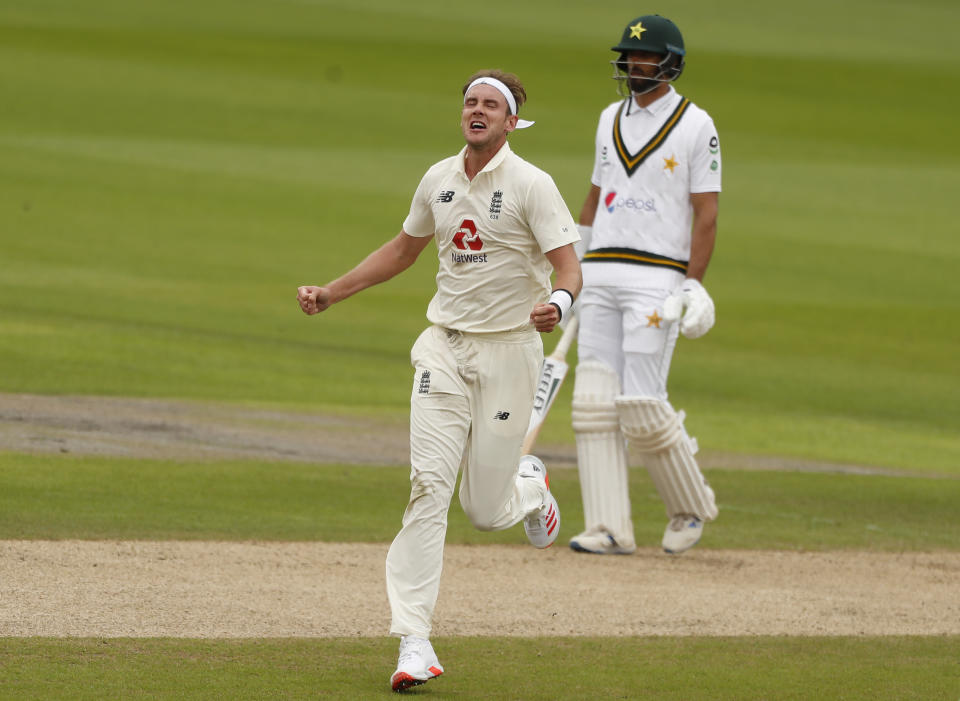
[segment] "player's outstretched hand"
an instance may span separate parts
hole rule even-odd
[[[551,333],[560,321],[560,314],[555,304],[547,303],[539,303],[534,307],[529,319],[535,326],[536,330],[542,333]]]
[[[689,277],[683,283],[680,289],[668,297],[664,303],[664,319],[669,322],[679,321],[681,333],[688,338],[694,339],[704,335],[711,329],[715,322],[715,306],[710,296],[700,282]]]
[[[323,311],[330,307],[332,303],[330,297],[330,291],[327,287],[311,286],[300,286],[298,289],[297,299],[302,311],[308,315],[313,315]]]

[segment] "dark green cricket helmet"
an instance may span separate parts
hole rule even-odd
[[[659,15],[642,15],[628,23],[624,30],[620,42],[611,49],[622,53],[630,51],[647,51],[663,55],[674,54],[683,57],[685,53],[683,38],[679,28],[670,20]]]
[[[618,58],[611,61],[614,68],[613,78],[618,81],[618,93],[623,96],[644,94],[656,88],[658,84],[671,82],[679,78],[685,66],[685,49],[682,35],[676,25],[669,19],[656,14],[640,16],[632,20],[626,25],[619,43],[610,49],[619,53]],[[650,52],[662,56],[660,60],[649,64],[659,67],[657,75],[640,79],[636,77],[631,77],[627,62],[628,53],[634,51]]]

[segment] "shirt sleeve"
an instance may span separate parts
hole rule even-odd
[[[543,252],[545,253],[565,245],[580,241],[578,230],[567,206],[553,180],[549,175],[542,173],[540,177],[534,179],[527,194],[526,208],[528,225]]]
[[[429,171],[421,180],[413,197],[409,213],[403,224],[403,231],[412,237],[423,237],[435,235],[435,222],[433,212],[431,207],[433,195]]]
[[[716,129],[711,119],[708,118],[698,131],[692,145],[692,151],[690,155],[690,193],[721,192],[721,158],[719,142]]]

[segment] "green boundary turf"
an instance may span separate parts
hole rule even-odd
[[[589,699],[729,700],[754,699],[806,700],[810,699],[954,701],[960,692],[960,672],[955,664],[960,652],[960,636],[934,638],[886,637],[785,638],[781,637],[721,638],[438,638],[434,642],[446,670],[442,677],[412,691],[410,697],[561,701]],[[391,698],[388,684],[397,642],[391,639],[265,640],[71,639],[6,639],[0,639],[0,699],[206,699]]]
[[[144,539],[271,540],[389,542],[397,531],[409,491],[408,470],[395,467],[248,462],[185,462],[0,454],[0,539]],[[707,474],[720,497],[721,517],[709,527],[709,537],[698,547],[807,550],[852,549],[885,551],[956,550],[960,545],[960,525],[954,515],[960,499],[960,480],[841,474],[712,470]],[[664,520],[662,505],[645,470],[633,469],[630,482],[638,543],[658,543]],[[564,509],[562,539],[580,531],[583,521],[576,470],[553,470],[550,485]],[[454,499],[449,520],[448,543],[526,543],[521,527],[495,533],[481,533],[472,528]]]

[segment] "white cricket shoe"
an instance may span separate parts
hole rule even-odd
[[[538,548],[547,548],[554,543],[559,533],[560,521],[560,516],[558,504],[549,489],[549,481],[546,468],[540,459],[531,455],[526,455],[521,458],[519,466],[519,475],[522,477],[542,480],[546,487],[546,494],[543,505],[537,510],[526,516],[524,520],[524,529],[531,544]]]
[[[628,555],[633,553],[637,548],[632,540],[628,542],[619,542],[605,529],[601,527],[594,527],[574,536],[570,541],[570,547],[575,551],[596,554],[611,554]]]
[[[703,521],[695,516],[689,515],[679,515],[672,518],[666,528],[662,541],[663,550],[670,554],[680,554],[697,544],[702,535],[704,526]]]
[[[428,639],[411,636],[403,636],[400,643],[398,665],[390,680],[392,691],[401,692],[411,687],[422,684],[431,679],[440,676],[444,671]]]

